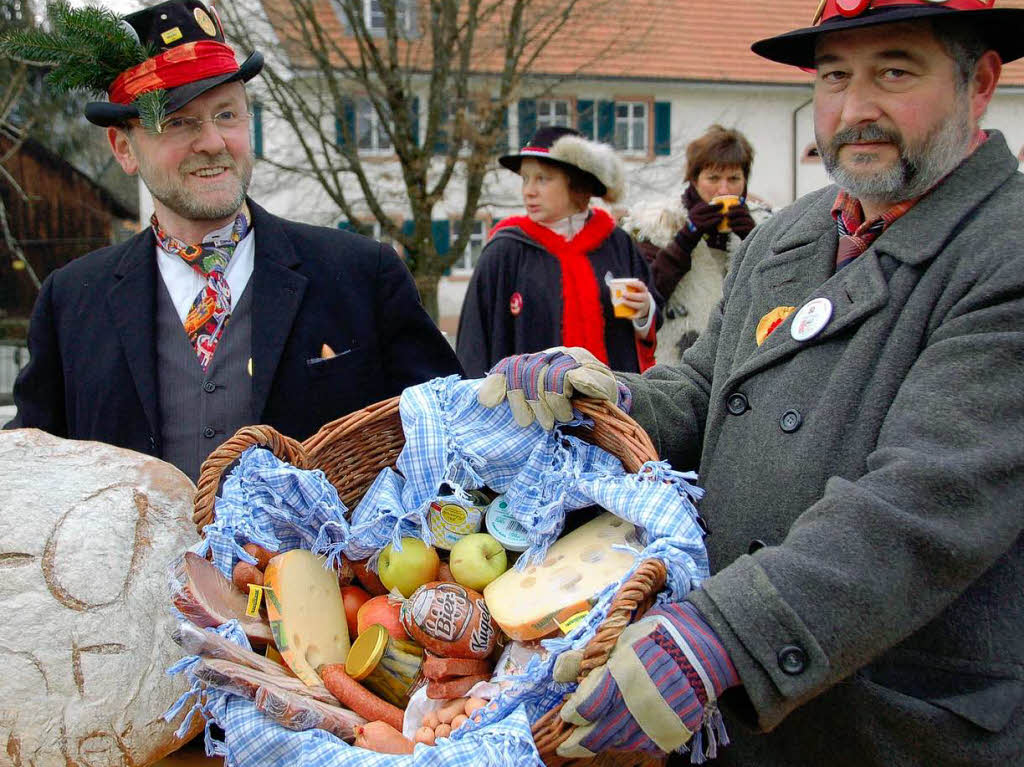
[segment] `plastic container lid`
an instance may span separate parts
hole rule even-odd
[[[519,552],[525,551],[530,545],[526,529],[511,515],[507,511],[508,505],[500,494],[489,505],[485,518],[488,532],[504,547],[510,551]]]
[[[386,649],[390,637],[386,627],[381,624],[373,624],[362,631],[351,645],[345,664],[346,673],[357,681],[365,678],[374,670],[379,663]]]

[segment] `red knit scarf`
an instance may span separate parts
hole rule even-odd
[[[599,247],[611,234],[615,228],[615,222],[607,212],[601,209],[594,209],[582,229],[570,241],[526,216],[516,216],[505,219],[494,227],[492,234],[502,228],[517,227],[559,261],[562,273],[562,342],[564,346],[579,346],[587,349],[600,360],[609,364],[604,332],[604,315],[601,303],[600,287],[588,255]]]

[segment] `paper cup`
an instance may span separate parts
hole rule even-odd
[[[722,195],[711,198],[710,204],[721,203],[723,216],[727,213],[730,208],[739,204],[740,198],[736,195]],[[716,229],[720,232],[728,232],[730,229],[727,218],[723,217],[722,221]]]
[[[618,318],[632,318],[636,316],[637,312],[629,306],[623,303],[623,299],[627,292],[631,290],[630,286],[634,282],[634,278],[614,278],[607,281],[610,289],[613,308],[614,316]]]

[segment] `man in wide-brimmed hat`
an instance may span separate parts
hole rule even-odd
[[[66,52],[49,79],[64,88],[82,85],[107,93],[109,99],[87,104],[86,118],[106,128],[113,154],[126,173],[140,176],[152,194],[155,211],[149,227],[126,243],[87,254],[51,274],[43,284],[29,330],[30,361],[13,387],[18,414],[8,427],[37,427],[64,437],[103,441],[163,457],[196,479],[204,457],[242,426],[263,422],[294,438],[304,439],[328,421],[431,378],[461,371],[453,351],[421,306],[410,274],[391,248],[347,232],[292,223],[267,212],[247,197],[254,161],[250,140],[249,101],[243,84],[261,71],[263,56],[254,52],[239,67],[216,16],[199,0],[169,0],[119,19],[104,9],[56,6],[54,30],[7,38],[2,48],[34,61],[46,60],[54,49]]]
[[[1004,63],[1024,55],[1024,10],[996,9],[981,0],[825,0],[813,26],[758,42],[752,49],[779,62],[815,69],[815,125],[819,150],[836,185],[809,194],[754,230],[736,253],[719,309],[679,367],[617,378],[632,393],[632,414],[649,431],[660,454],[682,469],[698,465],[712,574],[680,604],[661,605],[624,632],[605,669],[592,672],[560,713],[579,728],[559,750],[566,757],[619,748],[670,751],[688,744],[703,756],[724,742],[719,711],[728,725],[731,745],[717,749],[717,764],[771,766],[1024,765],[1024,242],[1024,179],[1001,133],[978,129]],[[509,390],[538,387],[518,374],[537,368],[522,359],[503,365]],[[566,381],[576,372],[556,358]]]

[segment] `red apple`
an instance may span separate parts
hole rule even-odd
[[[401,623],[399,617],[401,603],[392,602],[387,595],[373,597],[365,602],[357,611],[357,636],[367,627],[374,624],[383,624],[393,638],[401,640],[408,640],[408,635]]]
[[[363,589],[357,586],[343,586],[341,591],[348,627],[350,640],[356,638],[358,631],[357,614],[361,606],[371,598],[369,594]]]
[[[386,595],[388,591],[381,582],[376,573],[372,572],[367,566],[367,560],[361,560],[359,561],[350,561],[349,564],[355,575],[356,579],[372,596]]]

